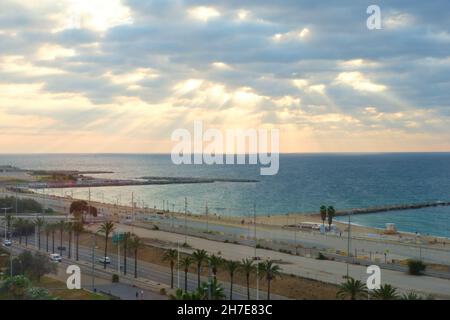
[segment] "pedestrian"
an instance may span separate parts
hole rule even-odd
[[[141,300],[144,300],[144,292],[145,291],[141,290]]]
[[[137,290],[135,296],[136,296],[136,300],[138,300],[139,294]]]

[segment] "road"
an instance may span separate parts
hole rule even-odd
[[[384,260],[384,253],[387,253],[387,259],[420,259],[426,262],[449,265],[450,261],[450,247],[431,246],[426,244],[404,243],[381,238],[361,237],[352,236],[351,243],[351,252],[371,256],[375,259]],[[257,226],[257,241],[265,241],[268,246],[277,243],[290,249],[298,245],[308,248],[319,248],[325,250],[346,252],[348,247],[347,235],[344,231],[342,236],[330,234],[321,234],[316,232],[287,230],[279,227]],[[249,243],[254,240],[254,231],[252,226],[225,225],[209,221],[209,230],[222,234],[231,241],[238,239],[248,239]],[[45,196],[37,194],[18,194],[18,197],[32,198],[41,203],[45,202],[46,206],[50,207],[59,212],[67,213],[72,199],[53,196]],[[184,228],[184,219],[176,217],[172,219],[162,219],[160,215],[144,214],[137,214],[136,218],[140,220],[150,220],[168,227],[178,231]],[[206,231],[206,223],[187,219],[186,224],[190,233]],[[105,214],[111,214],[114,206],[110,204],[101,204],[96,202],[94,206],[98,206],[99,211]],[[15,194],[7,192],[8,197]],[[411,238],[412,243],[418,240]]]
[[[149,280],[156,284],[163,284],[169,289],[171,276],[170,269],[157,265],[138,260],[138,276],[141,281]],[[85,275],[92,278],[92,248],[81,246],[79,248],[79,261],[83,264],[79,264],[82,268]],[[233,289],[233,300],[247,300],[246,287],[241,286],[234,284]],[[111,260],[111,264],[107,265],[106,271],[111,275],[118,272],[118,255],[109,252],[108,255]],[[97,259],[104,256],[104,251],[100,248],[95,248],[94,262],[95,273],[104,272],[103,265]],[[197,275],[188,273],[188,291],[194,291],[197,287]],[[180,288],[184,289],[184,273],[181,269],[179,275],[179,281],[177,270],[175,270],[174,277],[174,284],[176,288],[178,283]],[[134,271],[134,259],[130,257],[127,261],[127,271],[129,278],[132,278]],[[67,252],[63,252],[64,262],[71,264],[77,264],[76,260],[67,258]],[[229,283],[222,282],[226,296],[229,297]],[[36,242],[35,237],[29,237],[29,246],[33,249]],[[275,300],[280,299],[287,299],[284,297],[272,294],[271,298]],[[45,251],[45,241],[41,240],[41,251]],[[251,289],[251,294],[252,298],[256,298],[256,290]],[[55,238],[55,249],[60,243],[58,237]],[[13,245],[15,249],[22,249],[17,245],[17,241],[14,241]],[[262,298],[265,297],[265,292],[260,292],[259,296]],[[202,282],[207,281],[207,277],[201,277]],[[75,249],[73,246],[72,251],[72,257],[74,257]],[[121,256],[120,262],[123,266],[123,256]],[[63,246],[68,247],[68,243],[63,242]],[[48,248],[52,249],[51,240]],[[92,289],[91,285],[88,289]]]
[[[272,259],[282,261],[281,267],[283,273],[314,279],[329,283],[339,284],[343,282],[343,278],[347,273],[347,264],[342,262],[332,261],[318,260],[311,258],[292,255],[270,250],[261,249],[257,249],[257,255],[263,259]],[[445,297],[450,298],[450,280],[426,276],[412,276],[403,272],[383,269],[381,276],[381,282],[390,284],[404,292],[412,290],[429,294],[433,294]],[[203,249],[211,253],[217,253],[219,250],[223,258],[230,260],[239,260],[249,257],[253,257],[256,250],[252,247],[237,244],[220,242],[187,236],[187,243],[193,248]],[[157,239],[160,241],[165,241],[175,243],[184,243],[185,239],[185,235],[161,231],[152,230],[121,224],[116,226],[117,229],[133,232],[143,238]],[[367,278],[366,267],[355,265],[349,265],[349,275],[355,279],[359,279],[365,282]]]

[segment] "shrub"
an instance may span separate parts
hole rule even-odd
[[[408,260],[407,264],[408,266],[408,273],[412,275],[422,275],[426,268],[426,264],[425,264],[420,260]]]
[[[319,253],[316,259],[319,260],[328,260],[327,257],[320,252]]]
[[[167,295],[166,289],[165,288],[161,288],[160,291],[160,295],[164,295],[163,296]]]
[[[118,283],[119,281],[119,275],[117,274],[113,274],[112,277],[112,282],[114,283]]]

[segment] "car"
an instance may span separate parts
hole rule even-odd
[[[57,249],[59,251],[65,251],[66,249],[66,247],[64,246],[58,246]]]
[[[12,241],[8,239],[5,239],[3,242],[3,246],[8,247],[12,245]]]
[[[111,262],[110,258],[108,257],[102,257],[97,260],[102,264],[110,264]]]
[[[50,254],[50,259],[52,262],[56,262],[57,263],[62,261],[62,258],[60,254],[54,253],[52,254]]]

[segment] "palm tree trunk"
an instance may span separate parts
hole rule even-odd
[[[247,291],[247,297],[249,301],[250,299],[250,275],[248,272],[246,275]]]
[[[76,235],[76,261],[80,260],[79,259],[79,232],[77,232]]]
[[[106,264],[107,266],[106,262],[107,252],[108,239],[109,238],[105,237],[105,245],[104,260],[104,269],[106,269]]]
[[[201,264],[199,264],[201,263],[197,264],[197,268],[198,282],[198,289],[200,289],[200,280],[201,282],[200,275],[201,271],[200,267],[201,269]]]
[[[52,231],[52,253],[55,253],[55,233],[56,232]]]
[[[174,281],[174,264],[175,263],[171,262],[171,289],[173,289]]]
[[[233,274],[231,274],[230,277],[230,300],[232,300],[233,292]]]
[[[63,238],[63,232],[61,229],[60,234],[60,249],[59,247],[60,251],[60,255],[62,256],[62,252]]]
[[[50,251],[49,250],[49,233],[46,233],[46,252]]]
[[[135,254],[135,258],[134,273],[134,277],[137,278],[137,249],[135,249],[134,256]]]
[[[69,238],[68,251],[68,257],[69,259],[71,258],[71,254],[72,238],[72,233],[70,230],[69,234]]]
[[[187,292],[188,284],[188,280],[187,282],[188,278],[188,271],[189,270],[185,269],[185,292]]]
[[[124,263],[123,261],[124,267],[123,266],[124,275],[128,274],[127,273],[127,242],[125,238],[124,245]]]
[[[26,232],[25,237],[25,244],[27,247],[28,243],[28,235]]]
[[[270,289],[271,281],[272,280],[268,280],[267,296],[267,300],[270,300],[270,291],[271,287]]]
[[[40,235],[41,231],[41,229],[42,228],[38,227],[38,249],[40,252],[41,246],[41,240],[40,242],[41,238],[41,233]]]

